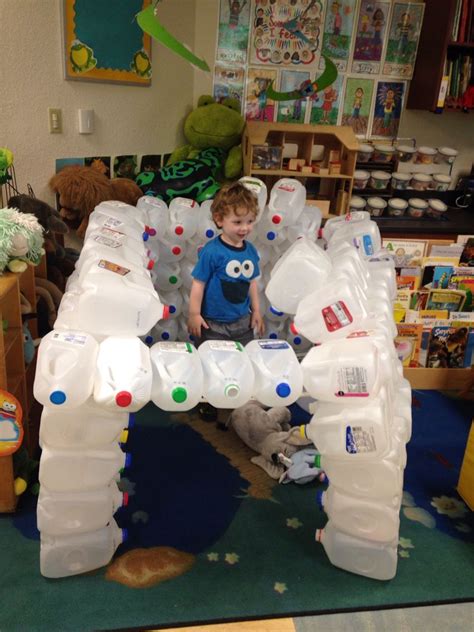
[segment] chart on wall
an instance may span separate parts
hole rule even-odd
[[[423,1],[373,0],[220,0],[219,29],[214,76],[214,97],[220,101],[231,95],[240,100],[245,119],[252,120],[329,125],[350,125],[358,137],[380,137],[391,139],[397,134],[408,85],[405,81],[412,77],[424,12]],[[327,57],[336,65],[338,75],[330,86],[317,90],[318,79],[324,71]],[[268,93],[269,89],[274,99],[276,93],[294,92],[292,100],[274,102]]]

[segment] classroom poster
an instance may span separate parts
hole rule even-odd
[[[325,18],[322,48],[322,52],[334,62],[339,72],[346,72],[349,57],[357,0],[327,0],[326,16]],[[320,67],[324,65],[321,59]]]
[[[244,88],[245,70],[243,66],[216,63],[214,69],[214,80],[213,95],[216,101],[220,102],[229,97],[237,99],[242,106]]]
[[[377,74],[380,72],[380,61],[382,57],[382,51],[389,17],[391,2],[386,0],[362,0],[359,12],[353,57],[352,68],[352,73]]]
[[[289,123],[304,123],[308,101],[306,97],[289,101],[283,101],[278,103],[277,121]],[[290,70],[282,70],[281,75],[281,80],[280,91],[283,92],[293,91],[299,88],[303,82],[309,80],[310,76],[310,72],[301,72]]]
[[[252,18],[252,29],[250,49],[250,64],[287,65],[308,65],[316,61],[317,52],[320,48],[321,31],[320,26],[322,20],[323,8],[322,0],[289,0],[284,2],[280,0],[255,0]]]
[[[403,102],[406,83],[402,82],[396,82],[378,81],[374,109],[371,136],[377,136],[393,138],[397,136]]]
[[[241,64],[245,64],[247,60],[247,53],[249,33],[250,9],[250,0],[220,0],[219,25],[216,61],[231,64],[236,63]]]
[[[343,111],[341,125],[350,125],[356,135],[366,135],[368,130],[372,98],[374,87],[374,80],[366,78],[348,78],[346,82],[343,106]]]
[[[316,98],[313,98],[311,102],[311,108],[310,123],[321,125],[336,125],[339,117],[340,106],[342,99],[343,75],[338,75],[336,81],[331,85],[316,94]]]
[[[276,83],[277,75],[277,71],[269,68],[249,68],[247,77],[245,103],[245,118],[249,120],[270,121],[274,121],[275,102],[267,97],[267,90],[272,81]]]
[[[393,8],[383,69],[383,74],[389,76],[409,79],[412,77],[423,19],[425,5],[420,3],[408,2],[395,2]]]

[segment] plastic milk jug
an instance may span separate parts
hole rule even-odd
[[[317,529],[316,534],[316,540],[322,544],[331,563],[335,566],[347,571],[380,580],[390,580],[395,576],[397,567],[397,550],[398,538],[389,544],[385,544],[373,542],[354,537],[338,530],[330,520],[324,529]]]
[[[312,347],[302,361],[301,365],[305,390],[315,398],[322,401],[339,402],[349,401],[355,404],[363,404],[369,399],[377,396],[382,385],[391,378],[392,372],[389,354],[382,351],[368,336],[358,338],[354,337],[328,341],[321,345]]]
[[[362,258],[356,248],[346,242],[330,242],[327,249],[327,253],[331,260],[334,273],[346,272],[354,281],[358,283],[363,290],[367,293],[369,286],[369,275],[366,262]]]
[[[306,201],[306,189],[300,181],[290,178],[282,178],[276,182],[272,188],[268,205],[270,220],[274,225],[288,226],[296,222],[303,211]]]
[[[373,220],[360,222],[347,223],[340,227],[331,238],[331,242],[333,241],[337,242],[344,241],[352,244],[358,249],[362,256],[369,258],[381,248],[382,243],[380,233],[378,226]]]
[[[245,404],[252,396],[254,385],[254,370],[249,357],[241,343],[230,341],[214,341],[210,340],[201,344],[198,350],[204,373],[203,396],[211,405],[220,408],[236,408]]]
[[[123,452],[116,441],[107,445],[90,449],[58,448],[52,448],[43,442],[39,471],[39,482],[52,492],[75,492],[93,490],[108,486],[112,481],[117,479],[121,469],[130,466],[132,456]]]
[[[327,491],[318,493],[318,503],[328,516],[334,526],[339,530],[356,537],[382,543],[390,543],[397,538],[400,526],[399,507],[392,507],[381,502],[359,497],[354,497],[336,489],[331,484]],[[398,498],[401,504],[401,489]]]
[[[267,321],[265,329],[265,338],[272,340],[285,339],[285,332],[286,320],[279,321]]]
[[[156,406],[165,411],[187,411],[197,405],[201,398],[203,390],[203,371],[199,354],[195,347],[188,342],[159,342],[152,347],[150,351],[153,371],[153,378],[152,399]]]
[[[95,368],[99,347],[98,342],[89,334],[79,330],[59,331],[54,330],[47,333],[42,339],[38,350],[37,365],[33,390],[35,399],[43,405],[63,408],[74,408],[84,403],[92,395]]]
[[[197,229],[199,214],[199,205],[196,201],[182,197],[176,197],[170,201],[169,208],[169,212],[170,224],[168,230],[169,234],[182,241],[191,239],[194,235]]]
[[[153,269],[151,276],[152,282],[156,290],[159,291],[161,297],[161,291],[166,292],[173,290],[178,290],[182,284],[182,280],[179,263],[176,262],[172,263],[165,263],[160,260]]]
[[[281,255],[284,251],[284,244],[286,243],[287,233],[286,229],[280,224],[273,224],[266,212],[256,227],[256,241],[272,248],[273,251]]]
[[[146,219],[146,223],[151,230],[147,231],[149,235],[149,240],[155,240],[160,236],[164,236],[169,226],[169,214],[167,204],[161,199],[151,196],[144,195],[137,201],[137,208],[145,213]]]
[[[312,205],[308,206],[305,206],[297,221],[288,225],[287,232],[288,241],[293,242],[300,238],[305,237],[314,242],[317,240],[321,225],[322,217],[322,213],[318,207]]]
[[[145,245],[143,241],[139,242],[134,239],[106,228],[102,228],[90,233],[81,250],[80,257],[76,264],[76,270],[80,270],[83,264],[91,255],[95,257],[107,259],[116,255],[130,263],[151,270],[157,258]]]
[[[192,239],[192,243],[203,245],[218,235],[221,231],[217,227],[212,218],[211,209],[213,200],[206,200],[201,203],[198,213],[197,229]]]
[[[365,405],[353,406],[351,402],[338,403],[319,402],[313,406],[314,415],[310,422],[305,428],[306,435],[317,446],[320,453],[331,457],[354,461],[359,460],[378,460],[391,450],[390,433],[390,413],[386,389],[382,388],[377,397],[367,401]]]
[[[271,407],[292,405],[300,396],[303,388],[303,378],[301,368],[297,358],[290,344],[283,340],[268,340],[253,340],[246,345],[245,349],[252,362],[255,375],[254,396],[261,404]]]
[[[107,410],[94,404],[92,399],[75,409],[67,409],[45,406],[42,412],[39,437],[41,446],[44,442],[51,447],[68,447],[81,448],[96,447],[109,444],[115,441],[119,441],[121,433],[128,425],[128,413]]]
[[[104,270],[116,271],[124,276],[132,274],[139,276],[146,280],[150,280],[151,276],[149,271],[145,268],[142,262],[136,264],[126,259],[116,250],[110,250],[107,257],[102,257],[101,253],[91,249],[84,258],[81,254],[73,274],[74,279],[68,278],[67,291],[80,292],[86,281],[90,283],[90,277],[95,274],[100,277]]]
[[[265,293],[271,305],[286,313],[295,314],[300,301],[326,281],[331,270],[331,263],[328,255],[307,238],[301,238],[295,242],[277,262],[273,268]]]
[[[389,255],[379,254],[368,259],[368,270],[371,281],[376,283],[378,282],[386,285],[389,289],[392,298],[395,298],[397,291],[395,266],[393,258]]]
[[[183,297],[181,293],[177,290],[165,291],[160,291],[160,297],[162,301],[168,308],[169,320],[175,319],[182,313],[183,305]]]
[[[183,282],[183,286],[188,292],[191,288],[193,278],[191,273],[194,268],[196,264],[196,261],[192,261],[186,258],[183,258],[180,263],[181,275]]]
[[[176,319],[167,319],[167,320],[158,322],[143,339],[146,345],[150,346],[161,341],[175,341],[178,337],[178,323]]]
[[[273,327],[275,323],[285,322],[285,325],[288,319],[288,315],[274,306],[270,304],[265,294],[263,294],[264,303],[265,307],[264,315],[266,320],[269,327]]]
[[[364,211],[355,211],[347,214],[330,218],[326,220],[323,230],[323,236],[326,241],[329,242],[336,231],[347,224],[352,224],[358,222],[371,220],[370,212]]]
[[[137,216],[137,212],[135,207],[127,205],[114,209],[101,207],[101,205],[95,207],[95,210],[90,214],[84,240],[88,239],[90,234],[100,228],[107,228],[118,233],[124,234],[138,241],[142,240],[146,241],[148,237],[145,231],[145,224]]]
[[[161,262],[170,263],[175,263],[180,261],[185,256],[186,248],[185,249],[186,242],[175,235],[167,233],[167,235],[159,238],[158,243],[160,264]],[[152,243],[152,249],[154,246]]]
[[[294,320],[295,331],[301,334],[314,343],[322,343],[331,339],[347,337],[351,332],[359,329],[367,314],[366,308],[362,304],[352,283],[346,278],[341,279],[330,277],[325,283],[320,285],[317,289],[303,298],[298,304]]]
[[[150,278],[144,276],[145,270],[136,271],[132,266],[121,266],[112,261],[98,260],[81,283],[80,292],[72,291],[64,293],[55,325],[56,329],[84,329],[95,335],[103,336],[110,335],[129,336],[146,334],[157,321],[167,317],[167,308],[162,304]]]
[[[290,320],[285,322],[285,326],[283,334],[284,339],[286,339],[292,347],[296,354],[301,354],[307,352],[314,344],[306,338],[300,334],[292,332],[292,324]]]
[[[251,176],[244,176],[238,181],[241,183],[248,189],[254,193],[257,198],[259,210],[256,222],[262,217],[267,201],[268,194],[267,192],[267,188],[264,182],[258,178]]]
[[[84,533],[103,528],[111,521],[112,517],[117,510],[128,503],[128,494],[120,491],[114,481],[109,486],[92,491],[71,493],[67,492],[51,492],[42,485],[40,489],[37,508],[37,525],[42,535],[57,536]]]
[[[126,530],[118,527],[114,519],[107,526],[95,531],[79,534],[59,536],[41,536],[40,569],[42,576],[50,578],[57,578],[75,575],[93,570],[106,565],[112,558],[117,547],[128,538]]]
[[[187,317],[181,315],[178,319],[178,340],[180,341],[194,343],[195,341],[194,336],[190,335],[187,328]]]
[[[111,410],[134,412],[138,411],[150,401],[151,396],[152,374],[149,348],[138,337],[115,337],[111,336],[102,341],[99,346],[93,396],[96,404]]]

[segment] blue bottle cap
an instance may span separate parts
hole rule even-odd
[[[207,229],[205,233],[205,236],[210,239],[211,238],[214,236],[214,231],[211,229]]]
[[[278,316],[283,316],[284,314],[283,312],[276,309],[275,307],[271,306],[270,305],[270,309],[271,313],[272,313]]]
[[[275,333],[270,333],[269,336],[270,339],[277,339],[277,334]]]
[[[130,453],[126,453],[124,468],[129,468],[131,467],[132,459],[132,454]]]
[[[145,343],[149,345],[153,343],[153,336],[149,335],[148,334],[145,338]]]
[[[122,543],[126,542],[128,539],[129,538],[129,534],[128,529],[124,528],[122,530]]]
[[[298,336],[296,336],[293,341],[295,345],[297,345],[301,344],[302,341],[300,337]]]
[[[316,494],[316,501],[318,506],[322,511],[324,503],[323,502],[323,496],[324,492],[322,491],[318,491]]]
[[[174,305],[169,305],[169,313],[174,314],[176,311],[176,306]]]
[[[278,396],[284,398],[284,397],[288,397],[291,393],[291,388],[288,383],[283,382],[278,384],[276,388],[276,392]]]
[[[266,236],[269,241],[273,241],[275,239],[276,235],[273,231],[269,231]]]
[[[49,398],[51,402],[52,403],[56,405],[60,405],[64,403],[67,399],[66,395],[63,391],[57,390],[59,391],[54,391],[50,394],[50,398]]]
[[[165,331],[163,332],[162,332],[161,336],[163,340],[168,340],[170,336],[169,332]]]
[[[149,237],[149,235],[145,230],[142,235],[143,241],[148,241]]]

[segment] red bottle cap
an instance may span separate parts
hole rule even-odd
[[[175,255],[179,255],[181,252],[181,248],[178,246],[174,246],[172,249],[172,253]]]
[[[294,324],[295,323],[291,323],[290,328],[291,333],[295,334],[293,335],[298,335],[299,333]]]
[[[178,235],[182,235],[184,231],[183,227],[181,225],[177,225],[175,229],[175,233]]]
[[[281,216],[279,215],[273,215],[272,218],[272,222],[275,224],[279,224],[282,220]]]
[[[154,266],[155,262],[154,260],[150,259],[149,258],[147,266],[147,270],[152,270]]]
[[[129,406],[132,400],[132,395],[127,391],[121,391],[116,395],[115,399],[116,403],[119,407],[125,407]]]
[[[163,308],[163,315],[162,319],[166,319],[169,318],[170,310],[169,312],[169,307],[168,305],[164,305]]]
[[[126,492],[124,492],[123,495],[123,502],[122,506],[127,506],[129,501],[129,494]]]

